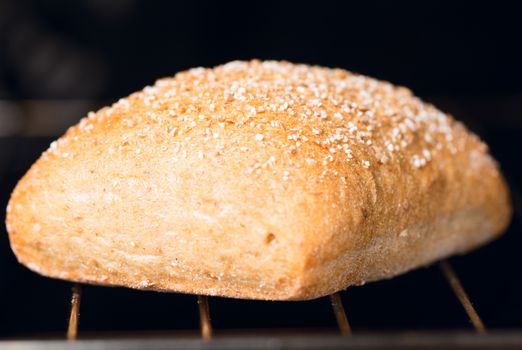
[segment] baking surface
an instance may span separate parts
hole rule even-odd
[[[505,350],[519,349],[522,342],[522,334],[515,332],[504,331],[484,336],[478,337],[472,333],[460,332],[445,333],[441,332],[427,332],[414,334],[402,333],[382,333],[364,334],[353,337],[344,337],[337,335],[320,334],[294,335],[288,332],[281,336],[271,335],[229,335],[207,342],[196,338],[184,336],[172,337],[166,335],[146,336],[142,338],[136,336],[122,339],[113,339],[97,338],[77,341],[73,344],[63,341],[52,340],[42,341],[13,341],[2,344],[7,350],[13,349],[20,350],[59,350],[63,349],[96,350],[103,348],[114,350],[135,350],[142,349],[155,350],[164,349],[175,350],[179,349],[192,350],[259,349],[318,350],[349,349],[372,350],[405,349],[413,350],[460,349],[488,350],[501,349]]]

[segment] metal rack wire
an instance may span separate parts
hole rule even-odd
[[[439,264],[441,270],[447,282],[467,314],[475,330],[479,334],[486,334],[487,328],[473,305],[458,276],[448,260],[442,260]],[[75,284],[72,289],[70,314],[67,332],[67,339],[70,341],[76,341],[78,334],[78,329],[80,312],[81,296],[81,288],[80,284]],[[352,336],[352,330],[345,310],[339,292],[329,296],[340,334],[344,336]],[[201,338],[206,341],[210,341],[213,336],[213,329],[211,321],[208,297],[199,295],[197,299],[199,313]]]

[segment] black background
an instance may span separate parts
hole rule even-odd
[[[194,1],[180,2],[158,1],[103,0],[83,1],[52,0],[48,1],[4,0],[0,6],[1,44],[0,58],[5,66],[0,76],[4,89],[2,97],[23,98],[46,97],[112,98],[119,97],[153,82],[156,78],[195,66],[210,66],[237,59],[280,59],[345,68],[409,87],[422,96],[444,94],[484,95],[520,92],[520,82],[522,77],[520,48],[520,9],[506,2],[453,2],[325,1],[310,2],[302,1]]]
[[[481,2],[303,1],[224,2],[212,1],[169,2],[165,1],[45,1],[0,0],[0,100],[21,103],[28,100],[88,100],[99,106],[153,83],[155,79],[194,66],[210,66],[236,59],[278,59],[340,67],[410,87],[420,96],[465,121],[490,144],[492,152],[500,162],[510,184],[515,205],[515,216],[509,232],[498,241],[466,256],[452,259],[479,312],[489,326],[496,328],[522,328],[521,277],[520,199],[522,115],[521,9],[506,2]],[[470,328],[467,319],[436,266],[390,280],[350,289],[342,295],[354,330]],[[64,331],[66,324],[70,284],[41,277],[18,265],[9,248],[7,234],[0,234],[0,337],[24,336],[29,334]],[[80,331],[102,331],[196,329],[198,322],[195,296],[132,291],[118,288],[85,287]],[[217,330],[254,327],[335,328],[335,321],[326,298],[308,302],[257,302],[212,298],[210,304],[214,324]],[[0,205],[5,208],[10,190],[52,138],[11,136],[0,137]]]

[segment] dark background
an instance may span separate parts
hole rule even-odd
[[[51,141],[90,110],[114,101],[160,78],[193,66],[212,66],[236,59],[278,59],[340,67],[410,87],[414,92],[465,122],[490,144],[492,152],[500,162],[511,187],[515,209],[515,217],[508,233],[498,241],[466,256],[451,259],[485,323],[492,328],[522,328],[522,275],[520,206],[522,115],[521,9],[506,2],[468,2],[316,1],[233,2],[203,1],[182,2],[117,0],[73,1],[0,0],[0,209],[5,207],[9,194],[16,182]],[[470,328],[467,318],[435,265],[394,279],[350,289],[342,294],[354,330],[398,330]],[[70,284],[41,277],[18,265],[10,249],[6,233],[0,231],[0,337],[16,337],[45,332],[62,332],[66,325]],[[84,287],[80,331],[109,331],[195,329],[198,324],[195,296],[132,291],[118,288]],[[335,321],[326,298],[308,302],[256,302],[211,298],[210,307],[216,330],[258,327],[334,329]]]

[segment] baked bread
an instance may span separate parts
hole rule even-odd
[[[454,254],[464,253],[497,237],[507,226],[511,213],[508,190],[496,163],[487,152],[487,146],[457,121],[413,96],[408,89],[341,70],[279,62],[233,62],[211,69],[195,68],[159,82],[87,117],[50,146],[14,189],[7,211],[7,225],[12,248],[21,264],[45,276],[87,283],[252,299],[299,300],[319,297],[355,285],[392,276]]]

